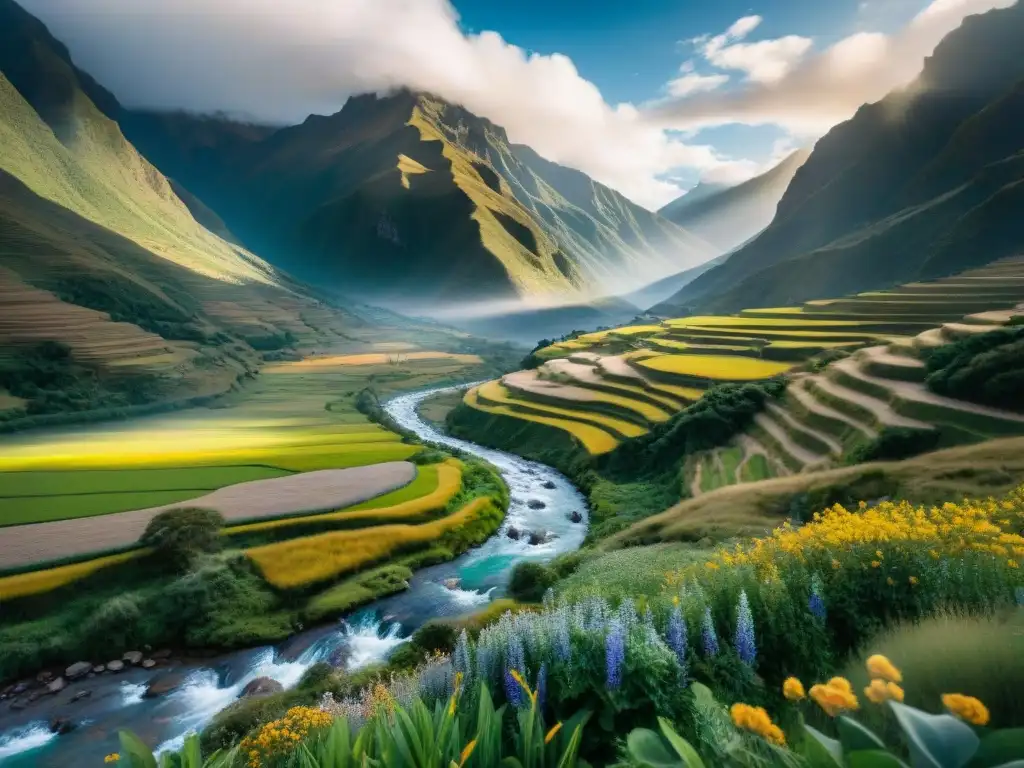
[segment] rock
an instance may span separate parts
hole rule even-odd
[[[536,499],[532,499],[527,502],[527,506],[531,509],[536,510],[543,509],[547,506],[543,501]]]
[[[31,683],[28,681],[21,681],[15,685],[11,691],[12,695],[18,695],[25,692],[31,687]]]
[[[50,681],[53,677],[52,673],[48,671],[42,671],[36,676],[36,681],[42,683],[46,683]]]
[[[573,510],[570,514],[568,518],[571,522],[576,523],[581,523],[583,519],[581,512],[578,510]]]
[[[47,692],[53,694],[58,693],[64,689],[67,685],[67,683],[63,677],[58,677],[46,685]]]
[[[521,537],[521,532],[517,528],[513,526],[508,528],[506,535],[509,539],[518,541]]]
[[[9,709],[13,711],[20,711],[25,709],[28,705],[27,701],[20,699],[15,699],[9,704]]]
[[[122,660],[126,663],[132,665],[137,665],[143,660],[143,653],[139,651],[128,651],[122,656]]]
[[[150,679],[142,698],[154,698],[172,692],[181,686],[185,678],[184,672],[166,672]]]
[[[168,659],[171,655],[171,649],[162,649],[156,651],[151,654],[151,658],[157,660]]]
[[[548,489],[554,489],[558,486],[551,480],[546,480],[542,485],[543,488]]]
[[[143,651],[147,653],[151,652],[153,650],[151,645],[147,644],[146,643],[143,647]]]
[[[267,677],[257,677],[245,686],[241,692],[240,698],[267,696],[284,691],[283,685],[277,681]]]
[[[70,703],[76,702],[90,697],[93,691],[85,689],[86,690],[80,690],[75,693],[70,700]]]
[[[61,735],[69,733],[77,727],[77,724],[68,718],[62,717],[55,717],[50,721],[49,726],[51,733],[59,734]]]
[[[150,669],[156,666],[156,662],[152,659],[146,659],[142,661],[141,666],[146,669]]]
[[[92,668],[92,672],[96,674],[101,674],[106,671],[106,666],[102,664],[98,664]]]
[[[534,531],[529,533],[528,541],[530,545],[539,545],[547,543],[552,540],[553,536],[547,531],[542,532]]]
[[[46,690],[37,689],[30,692],[27,697],[27,701],[30,705],[35,702],[43,696]]]
[[[452,590],[458,590],[462,581],[459,578],[455,577],[444,580],[443,584],[447,589]]]
[[[114,660],[107,663],[106,666],[107,670],[111,672],[119,672],[123,670],[125,666],[124,662],[120,660]]]
[[[65,677],[72,680],[76,679],[85,675],[92,669],[92,663],[85,661],[80,661],[68,666],[65,671]]]

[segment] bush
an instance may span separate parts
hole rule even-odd
[[[157,555],[174,568],[181,570],[189,570],[201,555],[218,551],[223,543],[220,532],[225,523],[223,516],[215,510],[191,507],[167,510],[155,516],[149,523],[140,540],[141,545],[153,548]]]
[[[429,621],[414,632],[411,643],[428,652],[436,652],[449,653],[454,649],[458,636],[456,629],[449,624],[439,621]]]
[[[927,356],[927,386],[936,393],[991,406],[1024,411],[1024,402],[1020,395],[1024,388],[1024,327],[1011,327],[983,334],[974,334],[950,344],[933,349]]]
[[[539,602],[543,599],[544,593],[557,582],[558,577],[552,569],[540,563],[526,561],[518,563],[514,568],[511,575],[509,586],[509,593],[512,598],[521,602]]]
[[[855,447],[846,457],[846,464],[855,464],[876,461],[894,461],[910,458],[937,449],[941,433],[936,429],[928,430],[903,427],[886,427],[873,439]]]

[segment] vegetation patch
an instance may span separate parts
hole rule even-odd
[[[929,351],[926,358],[927,372],[927,386],[936,393],[993,407],[1024,411],[1024,346],[1024,327],[1013,327],[980,334],[971,334],[951,344],[940,346]]]

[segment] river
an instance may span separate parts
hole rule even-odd
[[[396,396],[383,406],[390,416],[422,439],[473,453],[498,467],[510,489],[511,505],[500,530],[483,544],[451,562],[416,571],[407,591],[375,602],[337,623],[308,630],[275,647],[263,647],[230,653],[198,663],[179,663],[156,672],[134,668],[118,675],[106,674],[42,699],[22,711],[11,711],[7,702],[0,702],[0,764],[7,768],[64,768],[102,764],[102,756],[118,750],[116,730],[127,728],[137,733],[147,743],[163,750],[177,748],[189,732],[201,730],[215,714],[238,698],[245,685],[258,676],[271,677],[287,687],[294,686],[307,668],[319,661],[342,658],[347,669],[355,669],[383,659],[429,618],[471,613],[503,593],[512,565],[525,559],[547,560],[580,546],[586,533],[587,507],[585,499],[570,481],[551,467],[443,434],[420,418],[416,408],[425,397],[459,387],[449,387]],[[181,686],[164,696],[149,699],[142,697],[151,678],[172,673],[183,676]],[[505,536],[510,525],[522,530],[551,532],[550,542],[534,546]],[[70,718],[78,727],[64,736],[51,735],[48,722],[57,717]],[[571,523],[568,515],[575,509],[584,515],[583,523]],[[77,690],[90,689],[90,697],[72,702]],[[444,582],[457,578],[461,587],[450,590]],[[543,501],[543,508],[530,508],[529,501]]]

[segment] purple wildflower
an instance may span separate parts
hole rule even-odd
[[[556,622],[554,634],[554,649],[556,657],[561,661],[565,662],[569,661],[571,654],[571,640],[569,622],[568,618],[565,614],[565,609],[560,609]]]
[[[606,653],[606,687],[611,690],[617,689],[621,685],[623,668],[625,657],[625,633],[621,624],[614,620],[606,637],[605,649]]]
[[[702,639],[704,652],[705,656],[712,657],[716,656],[719,651],[719,645],[718,640],[710,610],[710,607],[706,607],[702,621]]]
[[[512,677],[511,670],[507,669],[504,674],[504,688],[507,701],[516,709],[522,706],[525,698],[524,692],[517,681]]]
[[[749,666],[753,666],[756,658],[756,644],[754,632],[754,624],[752,614],[746,592],[741,590],[737,608],[737,623],[734,641],[735,650],[742,661]]]
[[[685,677],[687,669],[688,631],[680,608],[675,606],[669,620],[667,635],[667,644],[675,654],[680,665],[683,669]]]

